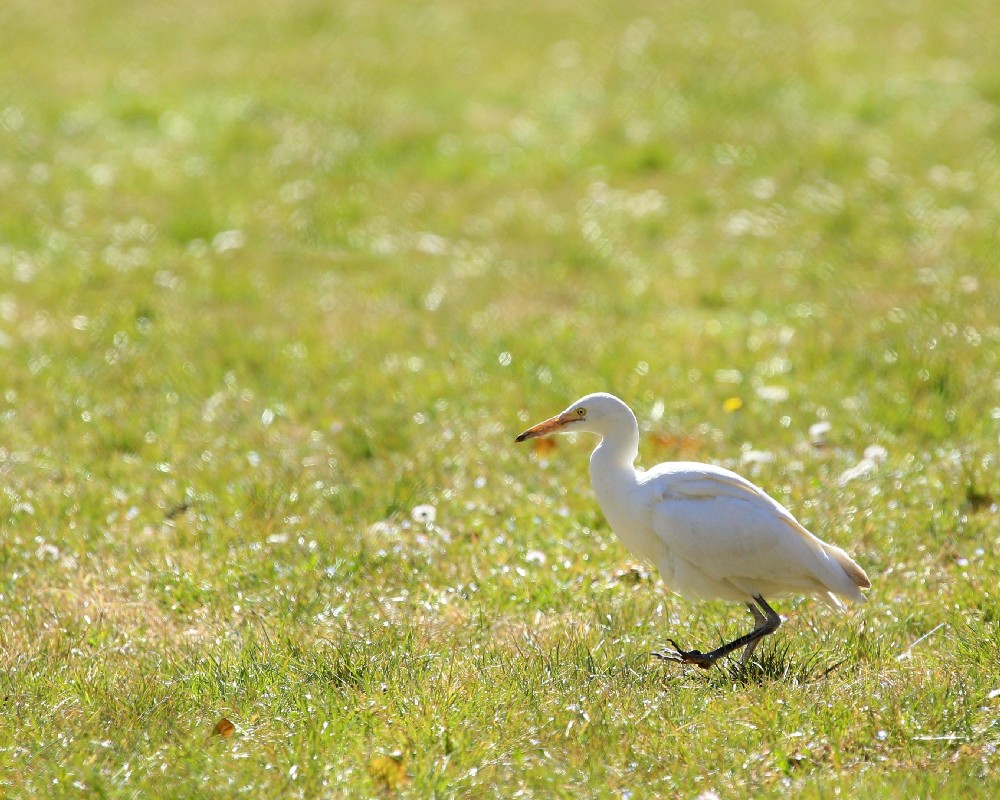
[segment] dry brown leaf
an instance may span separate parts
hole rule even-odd
[[[537,455],[544,455],[556,449],[557,443],[555,439],[550,437],[534,438],[532,445],[533,452]]]
[[[651,571],[643,565],[635,564],[631,564],[622,568],[615,570],[612,574],[612,578],[616,581],[630,585],[634,585],[651,581],[653,577]]]
[[[164,515],[166,520],[172,520],[182,515],[190,509],[191,505],[187,502],[181,502],[168,510]]]
[[[701,450],[701,441],[697,436],[690,435],[663,433],[657,432],[652,435],[651,439],[652,443],[656,448],[679,453],[694,453]]]
[[[221,738],[229,738],[234,735],[236,729],[234,724],[227,717],[222,717],[216,724],[213,729],[213,735],[218,736]]]
[[[407,772],[405,755],[400,750],[391,754],[375,756],[369,761],[368,772],[384,791],[393,792],[398,788],[408,782],[409,778]]]

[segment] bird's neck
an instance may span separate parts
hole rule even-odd
[[[634,464],[638,454],[639,432],[635,424],[611,432],[603,438],[593,452],[590,461],[590,468],[593,485],[599,495],[612,488],[627,483],[635,483],[636,475]]]

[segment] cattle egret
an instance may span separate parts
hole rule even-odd
[[[517,442],[558,432],[584,431],[602,437],[590,459],[592,485],[599,504],[612,529],[631,552],[655,564],[669,589],[689,599],[721,599],[745,603],[756,621],[754,630],[709,652],[683,649],[670,639],[674,652],[654,653],[658,658],[708,668],[721,658],[743,647],[741,665],[746,663],[763,637],[776,631],[782,621],[764,598],[788,594],[802,594],[818,598],[837,609],[844,608],[841,598],[865,602],[860,589],[871,586],[865,571],[840,548],[822,541],[802,526],[787,509],[741,475],[717,466],[691,462],[666,462],[646,471],[633,467],[638,454],[639,430],[635,415],[621,399],[603,392],[585,396],[558,415],[533,426],[517,437]]]

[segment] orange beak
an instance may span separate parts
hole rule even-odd
[[[515,441],[520,442],[558,432],[565,426],[570,423],[576,421],[577,418],[569,416],[564,413],[548,419],[533,426],[516,437]]]

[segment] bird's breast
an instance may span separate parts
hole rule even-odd
[[[654,530],[650,509],[638,492],[625,490],[617,492],[600,491],[595,486],[598,502],[606,519],[613,531],[631,553],[658,566],[663,559],[665,547]]]

